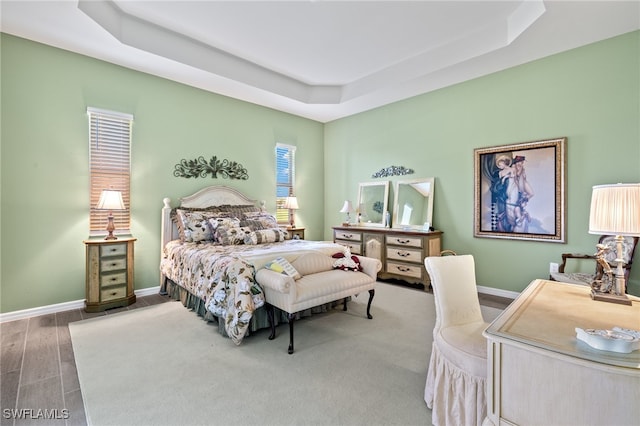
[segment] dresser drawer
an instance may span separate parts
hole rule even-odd
[[[119,259],[107,259],[101,260],[100,265],[100,270],[103,272],[107,272],[121,270],[126,270],[126,258],[121,258]]]
[[[101,301],[104,302],[111,300],[118,299],[126,297],[126,286],[120,286],[122,287],[117,287],[106,289],[101,290]]]
[[[335,230],[335,239],[354,241],[361,241],[362,239],[362,233],[337,230],[336,232]]]
[[[398,235],[386,235],[386,245],[398,245],[410,247],[414,247],[421,248],[423,240],[421,237],[417,237]]]
[[[392,247],[388,246],[386,251],[387,259],[393,260],[397,260],[416,263],[421,263],[423,260],[422,250],[412,249],[406,249],[402,247]]]
[[[421,279],[422,275],[422,265],[417,265],[407,264],[392,262],[386,262],[386,272],[394,274],[417,278]]]
[[[127,275],[126,271],[122,271],[124,272],[118,273],[101,275],[100,280],[100,286],[103,287],[122,284],[126,284],[127,280]]]
[[[100,257],[118,256],[122,256],[126,255],[127,246],[126,242],[121,244],[112,244],[104,245],[100,246]]]
[[[335,240],[337,241],[334,241],[338,244],[342,245],[349,248],[350,252],[353,254],[361,254],[361,245],[357,243],[352,243],[348,241]]]

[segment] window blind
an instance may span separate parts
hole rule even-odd
[[[121,211],[113,211],[116,233],[130,233],[130,160],[131,136],[133,116],[128,114],[102,110],[88,107],[90,154],[90,234],[105,232],[109,211],[96,209],[102,190],[107,189],[121,191],[125,209]]]
[[[295,155],[296,147],[291,145],[277,143],[276,148],[276,217],[278,223],[286,224],[290,222],[289,214],[289,210],[284,208],[286,197],[294,195],[295,171]]]

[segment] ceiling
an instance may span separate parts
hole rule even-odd
[[[477,0],[461,1],[227,1],[110,0],[22,1],[0,0],[1,31],[206,90],[323,122],[327,122],[621,34],[640,29],[640,1]]]

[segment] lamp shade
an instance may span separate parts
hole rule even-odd
[[[621,184],[599,185],[593,187],[590,211],[589,226],[589,233],[603,235],[640,236],[640,183],[638,184]]]
[[[349,213],[354,211],[353,208],[351,201],[347,200],[346,199],[342,208],[339,212],[342,213]]]
[[[96,208],[102,210],[124,210],[125,208],[123,200],[121,191],[107,190],[103,190],[97,205]]]
[[[284,208],[289,209],[296,210],[294,209],[299,209],[297,198],[298,197],[292,196],[288,196],[290,197],[287,197],[284,204]]]

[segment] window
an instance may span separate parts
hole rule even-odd
[[[287,196],[295,195],[294,191],[295,173],[295,146],[277,143],[276,148],[276,216],[278,223],[286,224],[290,222],[289,214],[289,210],[283,207]]]
[[[128,114],[88,108],[90,153],[90,234],[100,234],[105,232],[109,211],[96,209],[102,190],[107,189],[121,191],[125,210],[114,210],[113,213],[116,232],[123,233],[130,233],[130,151],[133,116]]]

